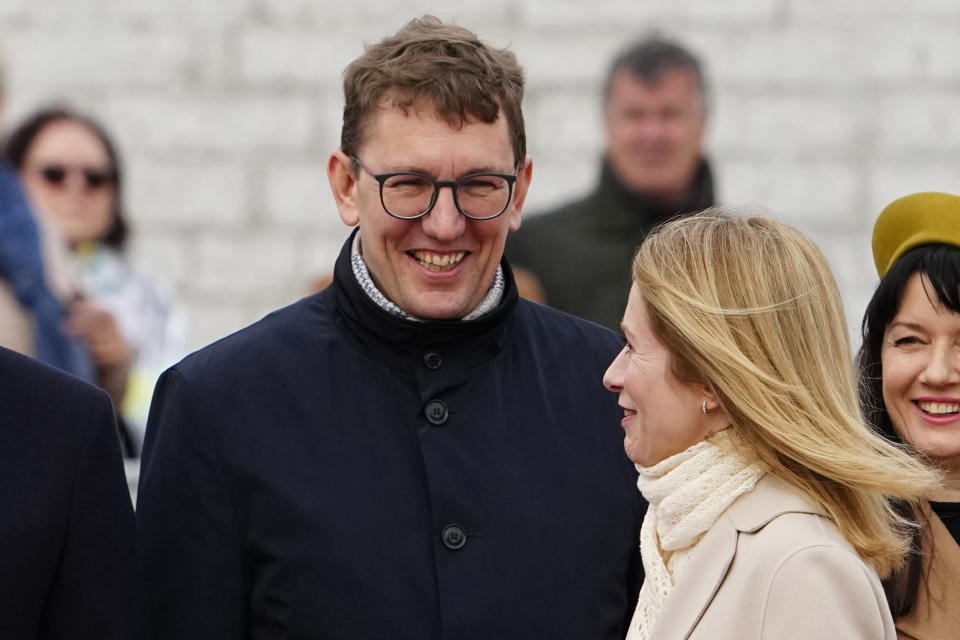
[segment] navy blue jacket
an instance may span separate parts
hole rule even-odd
[[[53,368],[0,347],[0,638],[6,640],[81,639],[126,640],[137,637],[135,627],[139,622],[137,569],[134,516],[123,470],[112,405],[106,393]]]
[[[333,285],[191,356],[163,375],[155,396],[146,436],[138,508],[153,637],[183,640],[302,638],[366,639],[621,638],[634,608],[639,583],[638,534],[643,511],[633,469],[624,455],[616,398],[602,387],[600,376],[620,346],[613,332],[519,298],[505,262],[508,284],[503,303],[486,317],[470,321],[412,322],[386,314],[363,293],[349,269],[349,241],[338,259]]]

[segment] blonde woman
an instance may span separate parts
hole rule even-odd
[[[937,482],[937,475],[868,429],[860,416],[842,306],[828,264],[815,246],[796,230],[765,217],[736,217],[736,211],[715,209],[663,226],[646,239],[634,259],[632,287],[622,325],[628,343],[607,370],[603,383],[619,395],[626,452],[640,470],[638,486],[651,505],[642,526],[640,548],[647,577],[629,630],[628,639],[836,638],[873,640],[896,638],[880,579],[902,563],[911,525],[890,509],[889,498],[915,501]]]

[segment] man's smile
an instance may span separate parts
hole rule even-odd
[[[446,271],[452,269],[461,262],[468,252],[460,251],[449,253],[438,253],[414,250],[406,253],[416,260],[422,266],[432,271]]]

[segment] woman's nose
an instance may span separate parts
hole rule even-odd
[[[603,378],[603,383],[606,388],[611,391],[617,392],[622,389],[622,369],[624,356],[624,352],[621,350],[605,371]]]
[[[960,352],[952,345],[945,345],[935,348],[929,360],[921,373],[921,381],[932,386],[939,386],[960,383]]]

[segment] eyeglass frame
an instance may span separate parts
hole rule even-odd
[[[460,214],[470,220],[483,221],[495,219],[502,215],[510,206],[516,181],[518,177],[519,167],[516,174],[503,174],[491,172],[481,172],[466,175],[456,180],[436,180],[427,175],[417,172],[395,172],[376,174],[370,169],[356,156],[350,156],[351,160],[357,164],[364,172],[378,182],[381,205],[386,213],[396,219],[408,221],[416,220],[425,216],[432,211],[438,199],[440,187],[451,187],[455,207]],[[457,194],[458,187],[465,181],[479,176],[490,176],[505,179],[508,185],[508,195],[504,207],[495,215],[483,217],[477,217],[468,214],[461,208]],[[390,178],[402,175],[415,176],[429,181],[433,186],[433,193],[427,208],[418,215],[407,217],[399,216],[390,212],[384,201],[383,194],[384,182]]]

